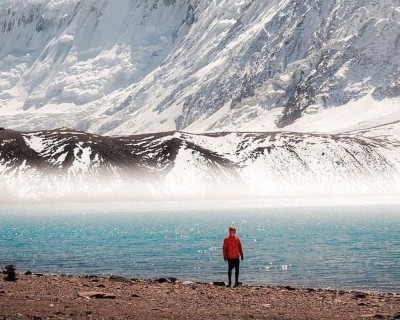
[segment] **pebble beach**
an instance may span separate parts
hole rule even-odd
[[[89,276],[39,274],[17,274],[15,281],[8,281],[1,276],[0,283],[0,320],[29,319],[37,320],[58,319],[213,319],[342,319],[400,319],[400,294],[376,292],[348,291],[332,289],[300,288],[288,286],[249,286],[243,285],[235,288],[227,287],[223,282],[207,283],[180,280],[175,278],[139,279],[130,279],[117,276],[102,277],[93,275]]]

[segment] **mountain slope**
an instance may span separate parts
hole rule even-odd
[[[323,0],[288,1],[178,0],[149,1],[145,0],[121,0],[116,3],[104,0],[81,1],[77,0],[7,2],[0,5],[0,124],[5,127],[28,130],[67,127],[99,134],[115,135],[176,130],[194,132],[236,130],[289,130],[304,118],[312,117],[314,113],[323,114],[325,118],[312,126],[303,125],[300,131],[323,131],[332,114],[326,110],[363,102],[365,108],[374,105],[374,113],[356,112],[347,127],[376,120],[373,125],[385,124],[387,120],[375,119],[382,109],[390,109],[391,120],[400,120],[400,35],[400,6],[397,0],[365,1]],[[332,131],[344,129],[339,121]]]
[[[400,143],[398,139],[389,139],[379,133],[386,128],[375,128],[367,131],[342,134],[304,134],[288,132],[191,134],[182,132],[175,132],[117,137],[106,137],[65,129],[34,132],[20,132],[9,130],[0,130],[0,182],[2,186],[0,202],[27,201],[39,201],[96,200],[185,199],[189,198],[206,199],[253,197],[362,195],[398,194],[400,190],[400,161],[399,157]],[[377,134],[371,136],[375,129]]]

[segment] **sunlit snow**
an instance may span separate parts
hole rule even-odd
[[[399,79],[400,58],[397,37],[400,31],[398,2],[392,0],[372,1],[327,0],[320,3],[284,1],[220,1],[201,0],[158,2],[152,5],[148,1],[62,0],[8,1],[0,5],[0,34],[0,125],[11,129],[36,130],[64,127],[101,134],[113,135],[180,130],[189,132],[248,131],[284,130],[289,131],[336,132],[361,129],[400,120]]]

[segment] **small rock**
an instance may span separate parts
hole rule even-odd
[[[356,299],[363,299],[367,297],[367,294],[362,292],[358,292],[354,294],[353,298]]]
[[[120,276],[118,276],[113,275],[109,277],[109,280],[117,282],[132,282],[128,279]]]
[[[160,278],[156,280],[158,283],[162,283],[171,282],[171,281],[165,278]]]
[[[96,286],[99,288],[105,288],[106,286],[104,284],[100,284]]]
[[[132,294],[131,297],[136,298],[140,298],[140,296],[136,294]]]
[[[296,291],[296,288],[295,288],[291,286],[284,286],[283,288],[290,291]]]
[[[27,271],[23,274],[27,276],[32,275],[32,272],[31,271]]]
[[[366,319],[387,319],[388,315],[378,314],[363,314],[365,315],[361,315],[360,317]]]
[[[115,299],[116,297],[115,295],[107,293],[99,292],[80,292],[77,294],[81,297],[88,299],[96,298],[97,299]]]
[[[168,280],[170,280],[171,283],[176,283],[177,279],[176,277],[169,277]]]
[[[214,281],[213,284],[215,286],[225,286],[226,285],[225,282],[221,281]]]
[[[192,281],[183,281],[182,284],[185,285],[192,285],[195,283]]]
[[[162,311],[164,310],[159,308],[153,307],[155,308],[151,308],[151,310],[156,311]]]

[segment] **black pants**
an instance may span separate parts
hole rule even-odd
[[[228,274],[229,284],[231,284],[232,272],[233,269],[235,269],[235,284],[237,284],[239,283],[238,278],[239,280],[239,273],[240,259],[238,258],[236,259],[228,259]]]

